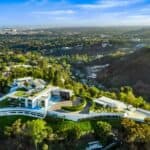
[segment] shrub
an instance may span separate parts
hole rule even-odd
[[[95,107],[95,103],[92,99],[90,102],[89,100],[90,105],[91,105],[89,109],[89,111],[94,111]]]

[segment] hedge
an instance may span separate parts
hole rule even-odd
[[[71,111],[79,111],[83,109],[86,105],[87,103],[85,99],[82,99],[80,104],[75,106],[64,106],[60,107],[64,110]]]
[[[92,99],[90,102],[89,100],[91,107],[90,105],[89,111],[91,111],[89,112],[94,111],[95,107],[95,103]]]

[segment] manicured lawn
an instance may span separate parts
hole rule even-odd
[[[79,126],[82,131],[85,132],[92,132],[94,129],[95,125],[97,121],[105,121],[111,124],[113,128],[119,128],[122,120],[121,118],[115,118],[101,117],[90,119],[80,121],[76,122],[63,119],[50,117],[49,117],[45,118],[45,119],[47,123],[48,124],[52,127],[54,131],[57,131],[63,129],[63,130],[71,128],[74,126]]]
[[[118,128],[122,127],[120,126],[122,119],[123,118],[118,118],[104,117],[97,117],[99,118],[95,118],[91,119],[91,123],[94,124],[95,124],[95,122],[99,121],[103,121],[107,122],[111,124],[113,128]]]
[[[60,131],[70,129],[75,126],[81,127],[79,128],[84,132],[89,132],[93,131],[93,129],[91,125],[90,121],[82,121],[76,122],[62,119],[50,117],[48,117],[44,120],[46,120],[47,124],[51,126],[53,129],[53,130],[57,132],[58,131]]]
[[[27,97],[28,96],[26,92],[24,91],[17,91],[17,93],[15,93],[15,96],[20,97]]]
[[[91,125],[90,121],[86,121],[76,122],[65,120],[57,118],[48,117],[44,119],[46,120],[44,121],[46,121],[48,125],[52,127],[54,132],[58,132],[59,130],[59,132],[67,130],[73,128],[75,126],[81,127],[80,128],[83,132],[84,133],[88,133],[93,131],[93,129]],[[7,116],[3,117],[0,117],[0,130],[2,130],[7,126],[11,126],[13,122],[14,122],[18,119],[21,119],[23,123],[24,122],[27,122],[25,121],[36,119],[36,118],[29,117],[23,116]]]

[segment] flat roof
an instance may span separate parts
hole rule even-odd
[[[23,77],[25,78],[20,78],[14,80],[19,81],[30,80],[34,78],[31,77]]]
[[[103,105],[110,105],[118,107],[116,106],[120,107],[125,108],[128,106],[124,103],[119,101],[120,100],[116,100],[103,96],[99,98],[94,100],[95,102]]]
[[[49,92],[57,90],[58,91],[62,91],[69,92],[73,93],[73,91],[68,89],[63,89],[59,87],[51,86],[53,85],[49,85],[45,87],[45,88],[38,92],[32,95],[33,94],[29,93],[29,91],[21,93],[20,95],[19,92],[21,91],[18,91],[9,97],[22,98],[20,97],[26,98],[32,100],[33,100],[37,99],[41,97],[45,97],[46,98],[48,96]]]

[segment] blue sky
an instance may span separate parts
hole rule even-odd
[[[107,26],[130,25],[150,25],[150,0],[0,0],[0,26],[7,25],[46,25],[54,27],[67,26]]]

